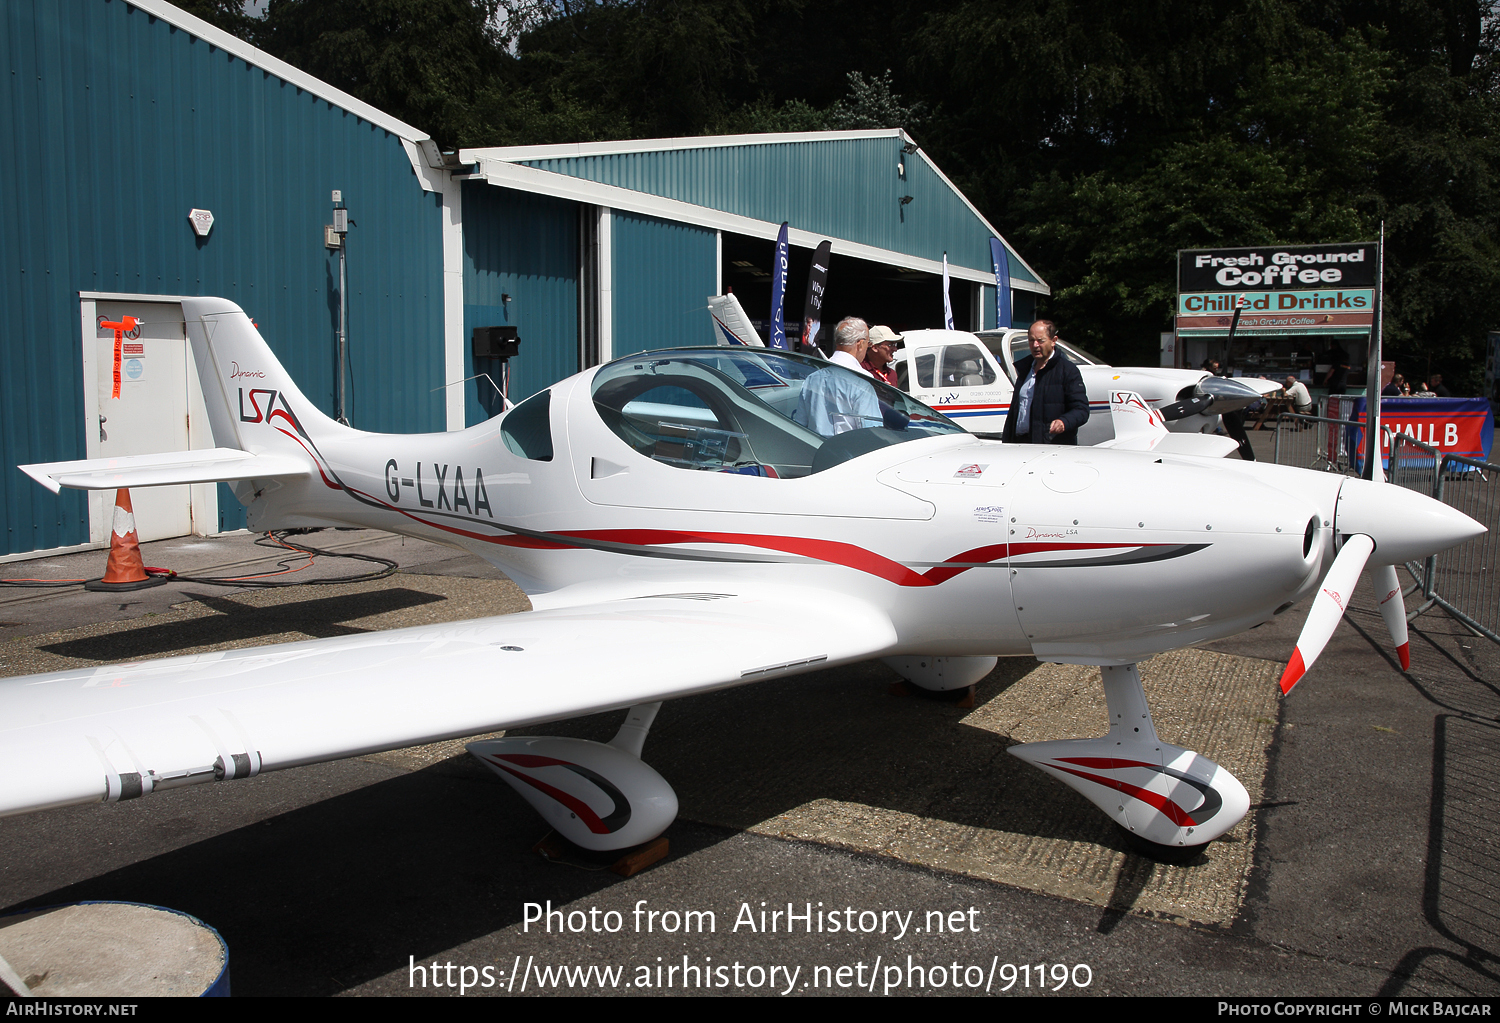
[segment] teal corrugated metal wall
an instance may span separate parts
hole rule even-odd
[[[465,334],[467,353],[474,326],[514,325],[521,339],[520,355],[511,361],[510,398],[516,402],[579,370],[579,216],[577,203],[476,182],[463,183]],[[479,388],[489,391],[489,383],[471,380],[466,387],[466,422],[471,425],[488,417],[496,409]],[[487,371],[498,383],[498,360],[485,359],[467,369],[466,375]],[[511,301],[504,304],[501,296],[509,294]]]
[[[644,216],[618,212],[613,214],[612,235],[614,357],[659,348],[705,345],[712,336],[706,299],[715,292],[717,239],[715,231]]]
[[[982,271],[990,270],[989,232],[958,195],[918,156],[901,154],[902,140],[892,137],[716,147],[528,161],[533,167],[700,205],[774,223],[787,220],[796,228],[933,260],[948,252],[950,263]],[[1011,263],[1014,279],[1036,281],[1015,258]],[[910,194],[914,200],[902,208],[899,198]],[[898,165],[904,160],[906,177],[898,176]]]
[[[120,0],[9,0],[0,6],[0,51],[6,62],[0,85],[0,142],[9,154],[0,203],[0,300],[6,313],[0,352],[0,523],[6,553],[86,542],[86,504],[76,491],[55,497],[16,471],[15,464],[85,457],[78,291],[223,295],[245,307],[311,400],[331,412],[335,386],[338,259],[322,246],[322,225],[331,221],[330,191],[341,188],[355,224],[349,233],[350,417],[356,427],[387,431],[442,430],[442,344],[441,200],[422,191],[398,138]],[[196,240],[186,218],[193,207],[211,209],[216,219],[209,238]],[[237,504],[225,506],[227,528],[244,523]]]

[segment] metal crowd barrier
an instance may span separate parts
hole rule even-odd
[[[1496,579],[1497,532],[1500,528],[1500,465],[1449,454],[1442,457],[1435,497],[1488,527],[1488,532],[1432,559],[1424,590],[1428,597],[1462,622],[1496,642],[1500,642],[1500,588]]]
[[[1429,496],[1436,496],[1438,489],[1438,475],[1443,456],[1439,450],[1404,433],[1398,434],[1387,429],[1384,432],[1390,454],[1386,476],[1389,483]],[[1426,602],[1408,612],[1409,619],[1437,603],[1431,596],[1431,585],[1436,568],[1436,558],[1431,556],[1420,562],[1407,562],[1405,567],[1419,584],[1407,590],[1405,596],[1409,596],[1415,591],[1421,592]]]
[[[1440,607],[1477,633],[1500,643],[1500,584],[1496,562],[1500,549],[1500,465],[1450,454],[1403,433],[1384,430],[1390,453],[1387,478],[1390,483],[1430,496],[1466,514],[1488,527],[1488,532],[1439,555],[1405,565],[1416,583],[1407,594],[1420,591],[1425,603],[1408,613],[1411,618],[1432,606]],[[1275,463],[1354,475],[1357,462],[1349,443],[1359,434],[1348,420],[1284,413],[1277,418]]]
[[[1351,475],[1355,474],[1354,452],[1350,450],[1350,422],[1341,419],[1281,412],[1276,419],[1275,450],[1274,463]]]

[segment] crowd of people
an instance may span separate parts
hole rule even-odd
[[[1058,329],[1050,319],[1033,322],[1028,333],[1030,355],[1015,364],[1018,385],[1006,419],[1002,440],[1015,443],[1077,444],[1077,432],[1090,417],[1087,390],[1078,367],[1065,357],[1054,357]],[[806,378],[794,420],[827,438],[854,430],[884,424],[888,415],[873,388],[846,373],[820,369]],[[885,325],[870,326],[862,318],[846,317],[834,327],[831,363],[872,379],[898,387],[893,358],[904,338]]]
[[[1015,363],[1016,388],[1005,421],[1002,440],[1013,443],[1077,444],[1078,431],[1090,417],[1086,387],[1078,367],[1066,357],[1054,357],[1059,328],[1051,320],[1036,320],[1027,331],[1030,354]],[[795,419],[822,435],[831,437],[849,431],[884,424],[889,415],[874,388],[847,373],[818,371],[806,380]],[[834,349],[828,361],[862,376],[897,388],[896,356],[904,337],[886,325],[871,326],[858,317],[845,317],[833,330]],[[1399,373],[1380,391],[1383,396],[1451,396],[1439,373],[1413,388]],[[1314,415],[1317,409],[1307,381],[1289,373],[1280,382],[1291,411],[1299,415]],[[1349,358],[1337,345],[1332,347],[1322,384],[1329,394],[1344,394],[1350,370]],[[1238,443],[1242,459],[1255,460],[1244,421],[1253,409],[1223,413],[1221,420],[1225,432]],[[1216,359],[1206,359],[1200,368],[1214,375],[1230,376]]]

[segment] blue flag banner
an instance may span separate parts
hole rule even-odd
[[[784,302],[788,264],[788,223],[783,221],[777,238],[772,281],[769,348],[784,350],[788,349],[784,321]]]
[[[989,240],[996,283],[996,329],[1004,329],[1011,326],[1012,314],[1010,278],[1008,263],[1008,253],[1003,243],[997,238],[993,237]]]

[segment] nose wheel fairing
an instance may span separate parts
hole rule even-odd
[[[1042,769],[1082,794],[1120,825],[1145,840],[1167,847],[1199,846],[1221,836],[1241,820],[1250,807],[1246,788],[1226,769],[1196,752],[1159,740],[1152,723],[1136,665],[1102,667],[1110,720],[1109,734],[1100,738],[1046,741],[1012,746],[1008,752]]]

